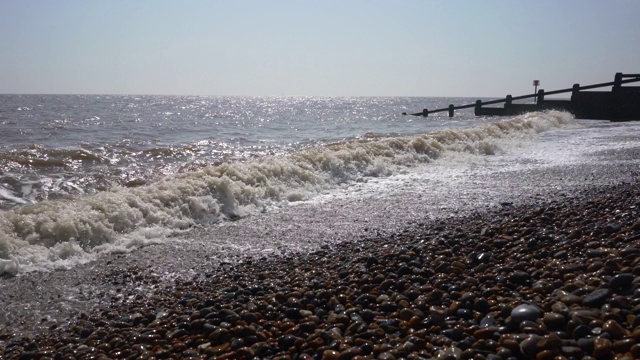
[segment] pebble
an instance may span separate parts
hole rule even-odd
[[[528,304],[521,304],[516,307],[511,311],[510,315],[513,321],[518,325],[526,320],[533,321],[537,320],[541,313],[540,309],[537,306]]]
[[[595,338],[594,341],[592,356],[598,359],[604,358],[610,356],[613,348],[612,343],[609,339],[603,338]]]
[[[603,305],[607,299],[611,294],[610,290],[606,288],[601,288],[595,290],[584,297],[582,301],[582,305],[588,307],[599,307]]]
[[[564,328],[566,321],[566,317],[561,314],[553,312],[548,312],[543,315],[543,322],[549,330],[560,330]]]
[[[333,350],[325,350],[322,354],[322,360],[337,360],[339,356],[339,354],[337,351]]]
[[[634,275],[630,273],[620,273],[612,277],[609,282],[609,286],[613,289],[620,290],[627,290],[631,288],[633,284],[634,279]]]
[[[514,272],[510,274],[508,278],[510,282],[511,282],[518,285],[526,285],[530,280],[530,276],[528,273],[521,271],[514,271]]]
[[[625,337],[629,337],[630,336],[630,332],[621,326],[617,321],[613,320],[607,320],[602,326],[602,330],[603,330],[610,334],[615,339],[621,339]]]
[[[521,342],[519,346],[520,352],[529,358],[535,358],[536,354],[538,353],[538,349],[537,345],[542,339],[542,337],[535,335],[530,335]]]

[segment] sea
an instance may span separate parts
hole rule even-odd
[[[67,95],[0,95],[0,280],[85,267],[113,253],[135,262],[140,249],[153,247],[165,263],[172,259],[174,251],[197,243],[205,247],[209,257],[224,258],[252,253],[267,256],[295,251],[308,251],[328,243],[399,231],[420,222],[453,216],[463,211],[479,211],[514,203],[523,198],[561,192],[569,195],[581,187],[633,180],[628,170],[637,167],[636,157],[616,155],[640,147],[639,124],[575,119],[570,113],[551,111],[508,117],[475,117],[472,109],[457,111],[451,119],[446,112],[425,117],[401,114],[476,102],[471,98],[419,97],[247,97]],[[620,175],[609,169],[620,167]]]

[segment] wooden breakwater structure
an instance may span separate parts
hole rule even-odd
[[[431,110],[425,109],[421,112],[409,115],[426,117],[430,114],[441,112],[448,112],[449,117],[453,117],[456,109],[474,108],[475,116],[509,116],[518,115],[533,111],[556,110],[571,112],[578,119],[595,119],[617,121],[623,121],[640,120],[640,86],[621,86],[628,83],[640,82],[640,74],[628,74],[616,73],[613,82],[604,83],[582,86],[575,84],[570,88],[546,92],[542,88],[533,94],[514,97],[509,95],[502,99],[484,101],[478,100],[472,104],[458,106],[450,105],[446,108]],[[567,100],[559,99],[547,99],[546,96],[554,95],[563,93],[571,93],[571,98]],[[514,103],[514,101],[521,100],[535,97],[535,104]],[[584,91],[608,86],[612,86],[609,91]],[[486,107],[490,105],[504,103],[503,107]]]

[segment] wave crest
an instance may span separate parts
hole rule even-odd
[[[92,195],[78,196],[27,205],[0,213],[0,272],[14,273],[17,268],[34,268],[39,263],[68,263],[73,256],[84,262],[112,244],[124,241],[134,244],[147,244],[149,229],[164,228],[163,237],[198,224],[208,224],[226,219],[236,219],[262,210],[265,206],[276,203],[300,201],[333,187],[369,176],[387,176],[404,169],[434,161],[449,153],[465,153],[490,156],[501,151],[500,144],[506,140],[525,136],[575,122],[570,114],[552,111],[525,115],[511,120],[486,124],[472,129],[443,131],[412,136],[394,137],[347,141],[309,149],[287,156],[268,157],[253,161],[226,163],[206,167],[198,171],[167,176],[156,182],[131,188],[119,187]]]

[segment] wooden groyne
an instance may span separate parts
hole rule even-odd
[[[576,118],[585,119],[598,119],[616,121],[640,120],[640,86],[623,86],[621,85],[640,81],[640,74],[628,74],[616,73],[613,82],[604,83],[582,86],[575,84],[570,88],[545,92],[542,88],[536,93],[514,97],[509,95],[502,99],[484,101],[478,100],[472,104],[458,106],[450,105],[446,108],[431,110],[425,109],[421,112],[410,114],[416,116],[427,116],[434,113],[443,112],[448,112],[449,117],[453,117],[456,109],[474,108],[475,116],[512,116],[534,111],[553,110],[567,111],[573,113]],[[546,96],[554,95],[564,93],[571,93],[570,100],[547,99]],[[532,104],[514,103],[516,100],[535,98],[536,102]],[[612,90],[606,91],[584,91],[610,86]],[[485,105],[504,103],[503,107],[490,107]]]

